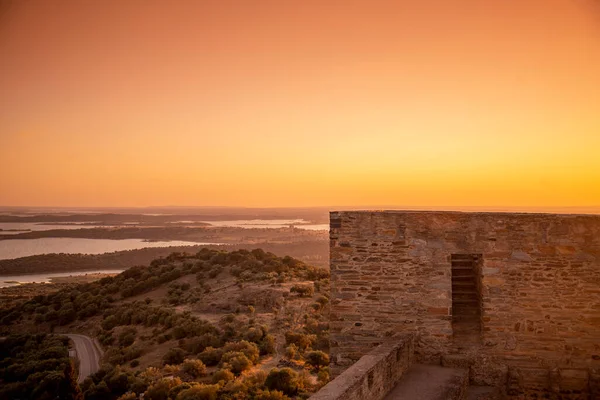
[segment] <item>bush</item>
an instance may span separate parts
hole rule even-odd
[[[290,292],[291,293],[296,293],[301,297],[309,297],[313,296],[314,292],[314,287],[309,286],[305,285],[295,285],[291,287]]]
[[[326,368],[319,370],[319,371],[317,375],[318,379],[318,382],[322,385],[327,384],[325,383],[329,382],[330,376],[328,371],[327,368]]]
[[[185,382],[172,388],[170,390],[168,394],[169,399],[176,399],[177,395],[184,390],[188,389],[194,386],[192,383]]]
[[[193,338],[186,341],[186,345],[185,349],[189,352],[194,354],[198,354],[205,350],[208,346],[217,347],[221,347],[221,339],[213,334],[206,334],[199,337]]]
[[[158,344],[161,344],[169,340],[171,340],[171,335],[169,334],[165,334],[157,337],[156,340]]]
[[[200,353],[199,357],[203,362],[206,366],[212,366],[216,365],[220,362],[223,355],[223,350],[214,348],[209,346],[205,350]]]
[[[206,366],[201,360],[187,359],[183,361],[182,371],[187,374],[194,378],[198,378],[206,375]]]
[[[270,390],[277,390],[282,392],[288,395],[292,396],[296,394],[298,390],[298,376],[296,372],[289,368],[284,368],[280,369],[274,368],[269,373],[267,377],[265,382],[265,386]]]
[[[219,369],[213,374],[212,379],[214,383],[218,383],[222,381],[226,383],[235,379],[235,375],[228,369]]]
[[[137,400],[137,398],[138,398],[136,394],[132,392],[127,392],[118,398],[117,400]]]
[[[300,349],[304,351],[313,345],[316,340],[316,335],[309,335],[297,332],[289,331],[285,333],[286,344],[291,345],[289,344],[294,344]]]
[[[101,325],[103,329],[108,331],[112,329],[118,325],[118,320],[114,315],[110,315],[102,321]]]
[[[289,400],[290,398],[280,391],[275,390],[271,391],[267,390],[259,390],[254,397],[254,400]]]
[[[248,329],[244,335],[247,340],[254,343],[259,343],[262,338],[263,338],[265,334],[265,330],[260,327],[253,326]]]
[[[137,332],[135,328],[129,328],[125,330],[118,336],[119,344],[122,347],[127,347],[133,344],[136,338],[136,336]]]
[[[317,302],[322,305],[320,306],[325,306],[329,301],[329,299],[325,296],[320,296],[317,298]]]
[[[144,400],[167,400],[171,389],[181,384],[183,382],[178,378],[169,379],[164,377],[149,387],[144,393]]]
[[[168,350],[168,352],[164,355],[163,360],[163,364],[177,365],[181,364],[184,360],[185,356],[185,352],[183,349],[179,348],[173,348]]]
[[[130,361],[139,358],[142,354],[142,348],[137,346],[131,346],[125,350],[123,355],[125,360],[126,361]]]
[[[276,350],[276,342],[274,336],[270,334],[267,334],[259,344],[260,354],[263,355],[270,354],[274,354]]]
[[[176,400],[217,400],[217,398],[219,387],[218,385],[208,385],[200,384],[184,390],[177,395]]]
[[[210,278],[215,278],[221,273],[222,269],[221,267],[217,267],[215,266],[214,268],[210,270],[209,274],[208,274]]]
[[[254,343],[249,342],[244,340],[237,342],[227,342],[223,348],[224,353],[231,352],[242,352],[253,364],[257,362],[260,354],[258,346]]]
[[[291,359],[295,359],[298,353],[298,347],[294,344],[290,344],[285,350],[285,357],[286,357],[291,360]]]
[[[329,356],[325,353],[321,351],[310,351],[305,355],[306,363],[318,369],[318,368],[325,367],[329,365]]]
[[[224,354],[221,360],[221,366],[229,369],[236,375],[242,372],[251,368],[253,364],[251,360],[247,358],[245,354],[241,352],[237,351],[232,351]]]

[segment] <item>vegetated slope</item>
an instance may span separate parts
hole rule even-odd
[[[78,277],[72,277],[69,279],[78,280],[78,282],[54,282],[50,284],[42,283],[27,283],[0,288],[0,310],[5,310],[13,308],[39,295],[49,295],[63,289],[73,288],[82,283],[95,281],[107,275],[103,274],[91,274]],[[83,278],[90,278],[87,280],[81,279]]]
[[[291,257],[279,257],[259,249],[228,252],[204,248],[195,255],[173,254],[166,258],[154,260],[148,267],[134,267],[114,277],[60,291],[53,295],[39,296],[13,310],[0,313],[0,321],[3,330],[73,332],[84,333],[98,338],[105,349],[103,369],[82,384],[85,399],[135,399],[144,393],[144,399],[268,399],[303,398],[320,387],[328,378],[328,311],[329,275],[327,270],[310,266]]]
[[[69,339],[61,336],[41,334],[37,335],[23,334],[19,335],[11,335],[0,340],[0,399],[36,399],[40,400],[63,399],[81,399],[81,392],[76,382],[76,377],[73,362],[69,357],[67,344]]]
[[[148,248],[95,255],[73,254],[48,254],[24,257],[15,259],[0,260],[0,274],[13,275],[47,272],[67,272],[112,269],[126,269],[138,265],[147,265],[153,260],[161,257],[165,257],[174,252],[182,252],[195,253],[204,248],[209,248],[226,250],[251,249],[255,248],[256,244],[236,244],[234,245],[210,246],[203,245],[186,247]],[[291,243],[268,243],[260,244],[261,248],[281,256],[288,255],[310,264],[323,267],[328,267],[329,253],[329,243],[325,240],[310,240]]]

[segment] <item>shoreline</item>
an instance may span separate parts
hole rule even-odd
[[[296,238],[309,238],[324,237],[329,235],[328,230],[320,230],[304,229],[299,227],[255,228],[215,226],[207,227],[181,227],[177,226],[157,227],[144,227],[131,226],[127,227],[110,228],[108,227],[94,228],[68,229],[57,229],[37,231],[32,231],[16,234],[7,234],[3,235],[0,230],[0,241],[11,240],[24,240],[46,238],[68,238],[120,240],[125,239],[135,239],[157,241],[181,241],[198,242],[215,241],[231,244],[241,243],[246,238],[267,238],[277,240],[283,234],[293,233]]]
[[[308,264],[324,268],[329,268],[329,244],[328,240],[304,238],[307,240],[283,243],[255,243],[251,242],[217,245],[201,245],[158,247],[150,247],[97,254],[63,253],[52,253],[0,260],[0,275],[5,277],[31,275],[46,273],[75,273],[102,270],[124,270],[136,265],[149,265],[152,260],[168,256],[173,253],[186,253],[192,255],[204,248],[217,249],[231,251],[241,249],[252,250],[258,248],[283,256],[288,255],[303,261]]]
[[[52,271],[52,270],[33,272],[28,272],[16,274],[6,275],[0,275],[0,284],[4,283],[8,283],[7,279],[22,276],[26,276],[46,274],[77,274],[73,275],[65,276],[65,278],[77,276],[85,276],[89,274],[103,274],[96,268],[92,268],[88,269],[84,269],[69,271]],[[125,270],[120,267],[106,267],[100,270],[103,271],[112,271],[110,270],[118,271],[117,274]],[[51,279],[62,278],[60,277],[49,278]],[[12,282],[21,283],[13,280]],[[30,282],[24,282],[27,283],[32,283]],[[42,283],[40,282],[34,282],[37,283]]]

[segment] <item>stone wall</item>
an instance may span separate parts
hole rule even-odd
[[[331,282],[331,354],[333,375],[338,374],[388,337],[401,332],[416,332],[415,351],[420,362],[439,363],[456,361],[470,365],[472,383],[505,386],[514,395],[527,392],[574,394],[598,390],[600,366],[600,216],[578,215],[435,212],[331,212],[330,231]],[[451,258],[453,254],[480,254],[483,260],[477,269],[481,316],[481,331],[478,343],[466,342],[454,334],[452,320],[452,281]]]
[[[374,349],[349,368],[314,395],[309,400],[381,400],[394,388],[404,374],[412,364],[414,349],[413,335],[404,335],[404,337],[391,339]]]

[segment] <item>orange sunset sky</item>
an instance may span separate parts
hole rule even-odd
[[[304,0],[88,1],[0,0],[0,205],[55,206],[137,206],[160,205],[289,206],[393,204],[420,206],[600,206],[600,2],[593,0],[526,0],[352,1]]]

